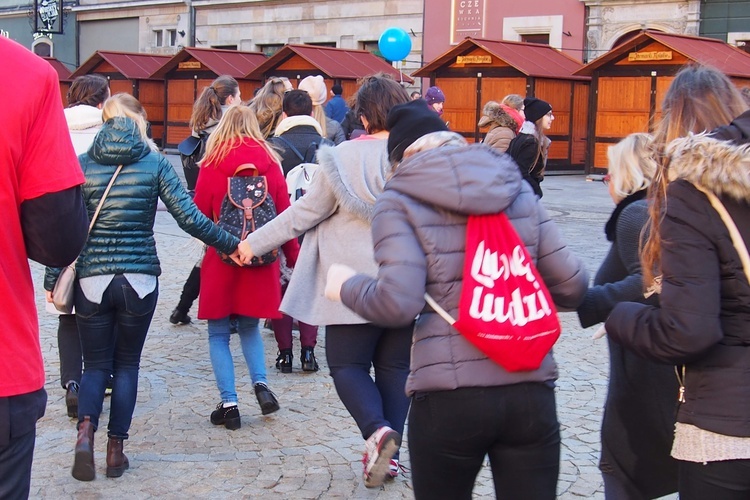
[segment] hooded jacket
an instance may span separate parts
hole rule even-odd
[[[304,234],[304,239],[294,271],[280,307],[281,311],[305,323],[317,325],[348,324],[363,324],[369,322],[340,303],[331,301],[324,297],[327,272],[332,263],[343,263],[358,271],[374,276],[378,268],[374,260],[370,224],[377,196],[382,192],[390,166],[387,156],[386,139],[359,138],[334,147],[324,146],[318,150],[319,168],[307,193],[272,221],[249,235],[247,239],[254,253],[260,255],[288,240]]]
[[[85,153],[89,148],[93,142],[94,138],[101,128],[103,123],[102,116],[102,110],[96,107],[81,104],[73,107],[64,109],[64,113],[69,130],[74,149],[77,155]]]
[[[124,165],[112,187],[76,264],[77,276],[81,278],[92,276],[131,273],[159,276],[161,272],[153,229],[158,199],[162,200],[182,230],[210,245],[230,254],[239,243],[238,239],[216,226],[197,209],[168,160],[144,142],[134,121],[125,117],[115,117],[105,123],[86,154],[80,155],[79,160],[86,180],[82,190],[90,219],[119,163]],[[60,270],[49,270],[45,275],[45,289],[52,290]]]
[[[396,169],[376,204],[372,227],[376,261],[379,265],[378,278],[360,274],[346,281],[340,290],[343,303],[374,323],[385,325],[407,325],[419,314],[413,335],[411,369],[405,392],[453,390],[462,387],[482,387],[555,380],[558,368],[550,351],[537,371],[510,373],[488,358],[425,304],[424,293],[429,293],[451,316],[456,317],[461,288],[464,261],[467,218],[469,214],[505,213],[527,247],[556,304],[565,309],[576,308],[583,298],[588,282],[587,274],[581,263],[567,248],[559,231],[522,177],[513,161],[482,144],[463,147],[443,147],[421,152],[404,160]]]
[[[750,287],[737,252],[734,248],[727,228],[704,194],[697,190],[692,183],[700,184],[719,197],[732,217],[746,243],[750,240],[750,150],[736,144],[750,141],[750,113],[745,113],[730,126],[718,130],[715,138],[705,135],[690,136],[673,141],[667,148],[670,164],[666,211],[660,229],[662,241],[662,288],[659,308],[633,303],[622,303],[615,308],[606,322],[606,330],[612,338],[647,358],[685,366],[685,402],[679,405],[677,421],[728,436],[750,437],[750,345]],[[735,139],[733,143],[718,138]]]
[[[511,141],[516,137],[517,124],[514,118],[503,109],[499,103],[493,102],[488,102],[483,109],[483,114],[478,123],[478,127],[484,127],[489,125],[490,128],[485,137],[483,143],[503,153],[507,151]]]

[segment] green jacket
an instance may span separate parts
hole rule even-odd
[[[158,199],[161,199],[180,227],[189,234],[226,253],[232,253],[239,243],[238,239],[221,229],[199,211],[184,188],[171,163],[142,140],[135,122],[127,117],[115,117],[105,123],[88,152],[78,157],[86,180],[82,190],[90,219],[119,163],[124,165],[108,195],[76,265],[78,277],[131,273],[138,273],[159,276],[161,272],[153,231]],[[60,270],[46,269],[44,289],[52,290]]]

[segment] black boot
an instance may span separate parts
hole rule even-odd
[[[256,383],[254,387],[255,393],[263,415],[266,415],[277,411],[280,407],[277,399],[273,392],[272,393],[265,383]]]
[[[276,368],[283,373],[292,373],[292,364],[293,358],[292,349],[284,349],[280,350],[276,361]]]
[[[191,318],[184,312],[177,308],[175,308],[171,314],[169,318],[170,323],[177,325],[183,325],[191,323]]]
[[[319,366],[316,360],[314,353],[314,347],[303,347],[301,353],[301,360],[302,370],[309,372],[314,372],[319,370]]]
[[[72,476],[79,481],[92,481],[95,477],[94,454],[94,436],[95,428],[89,416],[85,416],[82,422],[78,423],[78,435],[75,449],[74,464],[72,470]]]
[[[210,417],[211,423],[215,425],[224,425],[227,430],[235,430],[241,428],[241,418],[236,404],[228,407],[224,407],[223,403],[219,403],[216,408],[212,413]]]
[[[78,402],[79,384],[73,381],[72,381],[67,384],[65,400],[66,404],[68,417],[73,418],[78,418]]]

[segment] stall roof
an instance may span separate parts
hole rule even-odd
[[[569,56],[548,45],[509,41],[500,41],[472,38],[466,38],[462,42],[413,73],[413,76],[422,77],[427,77],[439,68],[449,64],[454,60],[456,56],[465,54],[477,48],[481,48],[497,58],[502,60],[526,76],[557,79],[582,80],[588,80],[588,77],[573,75],[583,65]]]
[[[100,50],[91,55],[80,67],[75,70],[71,76],[72,79],[90,73],[96,66],[105,61],[114,67],[124,76],[129,79],[139,80],[142,79],[150,79],[152,74],[160,68],[171,59],[171,56],[140,53],[119,52],[111,51],[102,51]]]
[[[217,75],[229,75],[237,79],[245,79],[250,72],[267,59],[263,53],[257,52],[243,52],[231,50],[204,48],[185,47],[153,74],[152,78],[164,79],[167,73],[178,66],[182,62],[192,57]]]
[[[675,34],[670,34],[646,30],[632,39],[613,49],[579,69],[576,73],[580,75],[591,75],[593,71],[606,64],[625,56],[636,47],[654,41],[667,47],[698,63],[710,65],[730,76],[750,78],[750,55],[737,48],[717,39]]]
[[[43,57],[56,71],[61,82],[68,82],[72,81],[70,69],[60,61],[54,58],[50,57]]]
[[[402,80],[413,84],[413,80],[382,59],[367,51],[307,45],[298,45],[290,44],[283,47],[275,54],[248,74],[247,78],[260,78],[266,73],[273,70],[287,60],[297,55],[312,65],[322,74],[330,79],[355,79],[381,72],[389,74],[398,80]]]

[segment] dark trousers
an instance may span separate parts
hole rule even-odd
[[[329,368],[339,397],[355,421],[365,440],[380,427],[387,425],[402,435],[410,401],[404,391],[406,379],[409,372],[410,353],[413,325],[400,328],[387,328],[369,324],[326,326],[326,355]],[[374,378],[370,375],[371,367],[374,367]]]
[[[104,293],[100,304],[95,304],[86,299],[78,283],[76,287],[75,305],[84,359],[84,370],[79,393],[79,423],[88,415],[97,429],[108,379],[113,376],[108,436],[127,439],[137,396],[139,365],[142,351],[158,298],[158,287],[141,300],[123,275],[116,275]]]
[[[187,314],[196,299],[198,298],[200,290],[200,267],[194,265],[186,281],[183,286],[179,302],[176,308],[183,314]]]
[[[480,388],[460,388],[455,390],[415,394],[412,399],[408,433],[414,491],[416,500],[470,500],[476,477],[482,466],[485,456],[489,457],[497,498],[525,500],[554,500],[559,470],[560,448],[559,425],[556,414],[554,388],[542,383],[522,383],[513,385]]]
[[[704,463],[699,463],[683,461],[679,461],[679,494],[680,500],[699,500],[710,499],[733,500],[745,500],[750,498],[750,459],[743,460],[732,460]]]
[[[0,398],[0,499],[7,500],[23,500],[29,497],[31,471],[35,439],[36,421],[44,415],[47,398],[44,388],[31,393],[20,395]]]
[[[277,344],[279,350],[292,349],[292,343],[293,337],[292,333],[294,318],[283,313],[281,318],[271,320],[272,326]],[[312,325],[299,321],[298,324],[299,326],[300,340],[301,347],[307,347],[314,348],[317,343],[318,326]],[[282,287],[282,298],[286,291],[287,284]]]
[[[66,388],[67,383],[72,381],[80,384],[82,372],[82,355],[80,339],[75,314],[63,314],[59,316],[59,323],[57,333],[58,348],[60,363],[60,379],[62,387]]]

